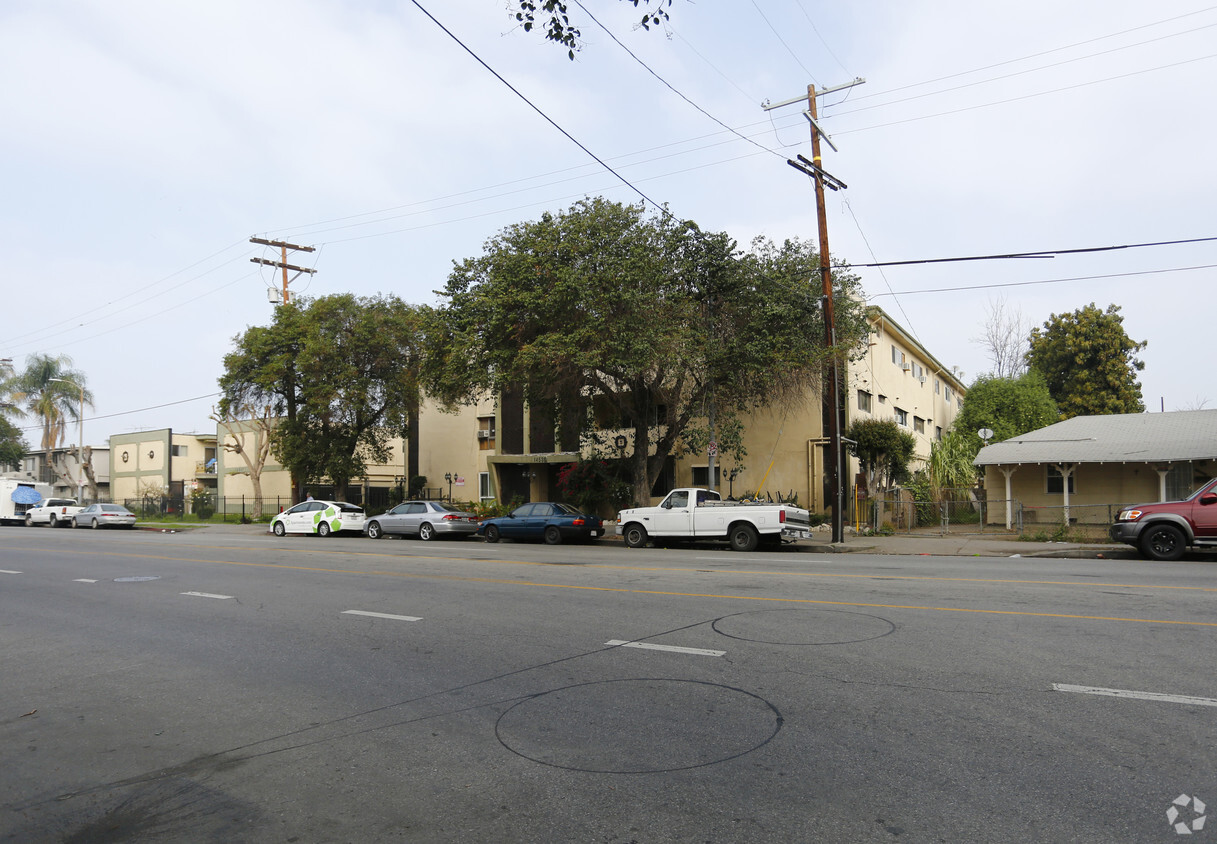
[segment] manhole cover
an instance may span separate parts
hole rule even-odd
[[[501,744],[517,755],[548,766],[592,773],[630,774],[667,772],[711,765],[742,756],[768,743],[782,727],[782,716],[769,701],[738,688],[700,681],[661,678],[599,681],[570,686],[532,696],[510,707],[499,719],[494,730]]]
[[[115,578],[113,582],[138,582],[151,581],[159,579],[161,578],[158,576],[130,576],[126,577]]]
[[[895,630],[895,624],[880,616],[848,611],[819,609],[782,609],[744,612],[722,617],[713,621],[712,628],[721,635],[739,640],[782,645],[834,645],[862,642],[886,636]]]

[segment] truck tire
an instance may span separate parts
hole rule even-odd
[[[648,540],[648,536],[645,528],[638,524],[628,524],[623,533],[623,538],[627,547],[634,548],[640,548],[645,546]]]
[[[56,515],[52,513],[49,517],[49,527],[53,528],[58,527],[58,521]]]
[[[729,540],[732,550],[736,551],[747,552],[755,550],[759,543],[759,538],[755,528],[744,522],[731,527],[729,534]]]
[[[1182,557],[1186,547],[1186,541],[1184,535],[1180,529],[1172,525],[1166,524],[1153,524],[1144,530],[1140,539],[1140,549],[1144,555],[1155,561],[1176,561]]]
[[[27,527],[32,527],[33,525],[32,517],[28,515],[25,516],[24,525]]]

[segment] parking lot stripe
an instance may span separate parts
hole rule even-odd
[[[693,648],[620,640],[609,640],[605,645],[671,652],[694,655],[717,656],[724,656],[726,651]]]
[[[18,571],[4,570],[0,570],[0,574],[22,574],[23,572]]]
[[[1053,683],[1053,689],[1057,691],[1135,699],[1156,702],[1163,702],[1202,706],[1217,707],[1217,699],[1199,697],[1107,688]]]
[[[232,599],[234,596],[223,595],[190,591],[181,593],[179,594],[186,596],[204,597],[209,598],[223,600]]]
[[[388,619],[392,620],[411,621],[421,621],[422,617],[416,617],[401,615],[396,615],[369,611],[353,610],[346,610],[342,614],[348,614]]]
[[[89,583],[97,583],[98,581],[94,579],[75,579],[74,582]]]

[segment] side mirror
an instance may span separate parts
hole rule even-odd
[[[1211,505],[1217,503],[1217,492],[1211,492],[1205,494],[1200,497],[1199,502],[1202,505]]]

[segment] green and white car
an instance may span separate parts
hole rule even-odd
[[[365,514],[361,507],[350,503],[318,500],[309,500],[296,505],[276,515],[270,524],[269,531],[281,537],[287,534],[315,534],[323,537],[343,531],[362,533],[365,525]]]

